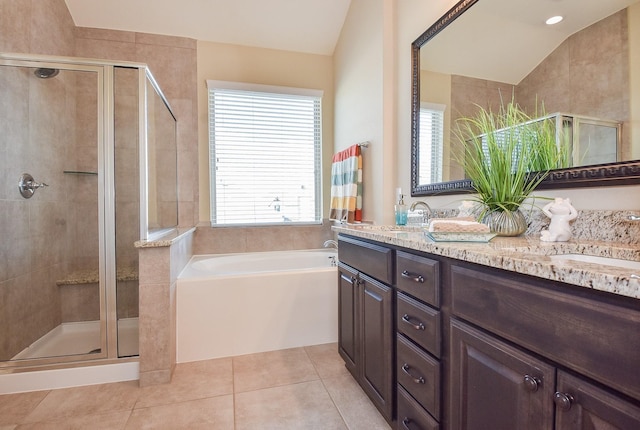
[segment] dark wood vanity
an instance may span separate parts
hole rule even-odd
[[[640,300],[449,258],[339,233],[339,307],[340,323],[339,350],[348,368],[385,418],[397,429],[505,429],[640,429]]]

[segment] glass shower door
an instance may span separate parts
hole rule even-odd
[[[13,61],[3,61],[0,66],[0,169],[2,176],[0,183],[0,329],[0,363],[21,360],[37,360],[47,364],[49,357],[98,358],[106,357],[105,290],[104,280],[103,195],[101,123],[101,108],[103,73],[100,67]]]

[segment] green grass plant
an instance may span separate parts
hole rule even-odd
[[[567,158],[567,151],[556,144],[555,124],[552,119],[535,120],[541,116],[529,116],[513,101],[501,105],[497,113],[479,106],[478,114],[473,117],[464,117],[457,120],[456,134],[461,141],[463,150],[456,157],[463,167],[477,194],[477,200],[484,206],[484,212],[517,210],[552,169],[562,167]]]

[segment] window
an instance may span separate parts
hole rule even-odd
[[[419,123],[420,125],[419,140],[419,146],[420,150],[419,159],[419,184],[435,183],[442,182],[443,150],[444,143],[443,140],[444,106],[430,103],[421,103]]]
[[[209,95],[209,130],[211,209],[211,223],[217,225],[260,224],[321,223],[321,91],[254,85],[215,81],[208,81]]]

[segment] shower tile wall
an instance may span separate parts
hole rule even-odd
[[[43,82],[33,82],[33,73],[12,69],[11,73],[0,73],[0,86],[3,90],[0,104],[0,189],[0,310],[0,360],[8,359],[23,348],[25,344],[41,335],[38,324],[42,323],[48,328],[60,323],[60,303],[57,286],[49,281],[56,278],[62,264],[60,255],[44,256],[41,248],[48,248],[52,239],[66,235],[68,224],[64,220],[65,206],[43,199],[32,205],[17,194],[17,182],[28,156],[50,142],[37,134],[47,130],[31,128],[26,121],[39,107],[52,110],[51,117],[57,116],[54,112],[69,107],[63,97],[59,104],[31,105],[30,100],[37,102],[38,95],[37,86]],[[72,55],[74,48],[73,22],[63,0],[44,0],[36,2],[20,0],[0,0],[0,52],[33,52],[55,55]],[[59,84],[50,86],[45,91],[60,91]],[[51,129],[59,132],[62,124],[58,123]],[[46,210],[47,218],[38,216]],[[58,191],[49,193],[49,200]],[[45,149],[51,153],[54,145]],[[35,178],[46,182],[44,177]],[[30,94],[28,100],[23,94]],[[36,148],[30,147],[30,141]]]
[[[116,235],[116,257],[117,273],[116,280],[117,312],[118,318],[138,317],[138,284],[137,280],[138,264],[138,252],[132,245],[140,237],[139,214],[139,147],[138,143],[139,129],[138,103],[139,99],[138,82],[138,69],[115,68],[114,75],[115,98],[114,102],[115,126],[115,163]],[[127,279],[126,274],[131,274],[135,279]]]
[[[3,67],[1,71],[4,91],[0,106],[0,128],[2,132],[3,175],[0,195],[2,211],[0,230],[3,238],[2,255],[4,264],[0,286],[2,296],[0,358],[7,360],[62,322],[60,288],[55,281],[68,277],[74,270],[97,267],[97,181],[95,176],[68,175],[62,172],[82,167],[97,171],[96,157],[85,154],[97,151],[95,137],[90,142],[78,142],[75,131],[78,120],[76,112],[92,112],[78,84],[81,79],[92,80],[95,92],[96,77],[80,76],[77,72],[62,71],[56,78],[46,79],[36,78],[31,68]],[[33,173],[35,180],[49,184],[27,200],[19,194],[17,186],[19,177],[23,172]],[[95,128],[97,116],[93,107],[93,120],[83,124],[86,129]]]

